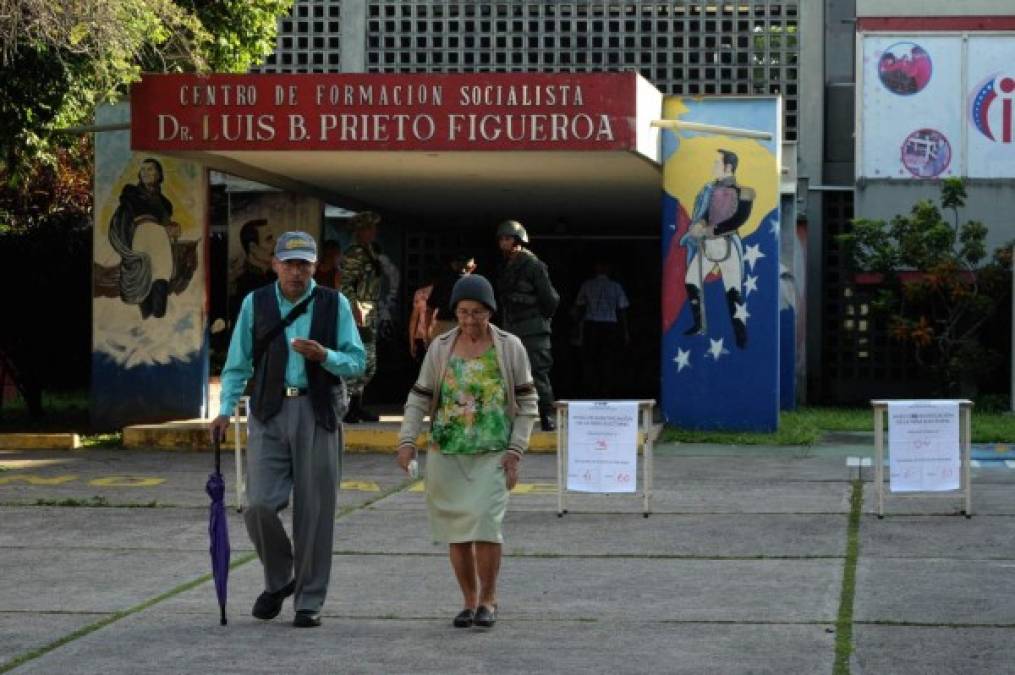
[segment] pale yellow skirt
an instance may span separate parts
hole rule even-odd
[[[508,502],[508,493],[505,474],[501,462],[504,452],[498,452],[475,455],[445,455],[431,448],[428,452],[425,473],[426,500],[433,541],[440,543],[462,543],[474,541],[503,543],[502,524]]]

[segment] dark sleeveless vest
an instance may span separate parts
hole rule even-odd
[[[284,397],[285,375],[290,348],[284,331],[281,331],[264,351],[263,355],[254,366],[251,413],[264,424],[281,410]],[[328,431],[335,431],[339,420],[338,407],[344,407],[344,385],[341,379],[327,371],[318,363],[305,360],[309,392],[317,425]],[[312,313],[309,337],[328,349],[337,350],[337,326],[339,306],[339,295],[337,291],[316,285],[311,307],[306,310]],[[252,300],[254,344],[282,320],[276,296],[276,284],[269,284],[254,291]]]

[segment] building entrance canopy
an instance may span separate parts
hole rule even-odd
[[[131,146],[132,150],[190,157],[210,167],[289,190],[314,194],[332,203],[352,208],[379,207],[423,217],[510,213],[518,218],[552,215],[601,221],[605,218],[657,219],[660,187],[658,131],[649,124],[661,114],[662,94],[635,73],[557,74],[486,74],[451,75],[325,74],[289,75],[146,75],[131,91]]]

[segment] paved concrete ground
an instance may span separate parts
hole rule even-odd
[[[468,672],[830,673],[835,659],[835,631],[843,587],[853,484],[843,456],[857,447],[758,448],[679,445],[657,449],[654,514],[645,520],[635,497],[571,496],[568,516],[556,518],[554,457],[528,456],[507,517],[498,624],[492,631],[456,630],[449,623],[460,602],[444,549],[430,543],[421,493],[396,472],[390,455],[346,455],[332,581],[322,628],[302,632],[292,628],[290,602],[279,619],[264,625],[248,615],[263,580],[238,514],[230,510],[233,557],[240,562],[230,576],[230,625],[220,628],[208,567],[205,481],[211,459],[207,454],[107,451],[0,451],[0,670],[18,661],[17,673],[260,672]],[[959,501],[891,500],[885,520],[873,518],[868,484],[859,529],[851,668],[852,673],[1015,673],[1015,471],[977,470],[974,474],[974,519],[958,518]]]

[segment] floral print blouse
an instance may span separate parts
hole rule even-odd
[[[451,355],[440,390],[440,400],[435,416],[432,432],[433,440],[443,454],[477,454],[502,451],[507,448],[511,433],[511,422],[506,410],[506,398],[503,379],[497,361],[495,349],[491,348],[473,360]]]

